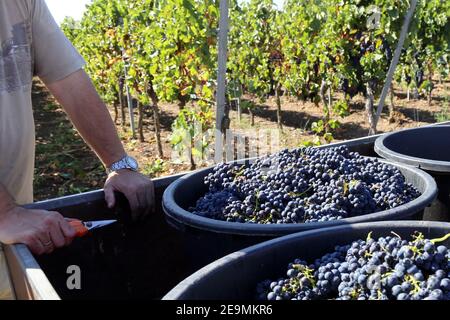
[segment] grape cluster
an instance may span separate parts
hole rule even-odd
[[[415,80],[418,87],[420,87],[422,84],[424,80],[424,73],[422,69],[418,69],[415,73]]]
[[[412,78],[409,74],[406,74],[405,77],[405,81],[409,86],[410,82],[411,84]]]
[[[360,60],[366,55],[376,52],[383,54],[387,63],[386,64],[386,72],[393,57],[392,49],[387,39],[382,36],[374,40],[364,37],[362,33],[359,32],[355,34],[354,39],[356,45],[355,49],[350,53],[349,60],[350,65],[355,70],[358,80],[353,82],[351,86],[349,79],[344,78],[340,80],[338,88],[352,98],[360,92],[363,96],[367,96],[367,90],[365,84],[366,82],[371,88],[373,92],[377,87],[381,80],[376,77],[372,77],[369,81],[363,80],[365,72]]]
[[[373,53],[375,50],[375,46],[373,42],[366,39],[366,41],[361,41],[359,47],[359,51],[361,57],[367,53]]]
[[[438,243],[449,238],[450,234],[443,238],[431,240],[425,239],[422,234],[416,233],[411,241],[403,240],[396,235],[383,237],[376,239],[371,238],[370,233],[366,240],[358,240],[349,245],[335,247],[335,251],[326,255],[310,264],[305,261],[298,259],[288,265],[287,276],[276,281],[266,280],[258,284],[256,291],[258,300],[304,300],[325,299],[348,300],[450,300],[450,249]]]
[[[386,59],[388,63],[390,63],[393,57],[391,48],[387,40],[383,37],[382,40],[382,44],[381,48],[384,53]]]
[[[424,53],[419,50],[416,49],[414,52],[413,57],[414,60],[416,65],[417,65],[417,70],[415,71],[414,78],[416,85],[419,88],[422,84],[424,81],[423,60],[422,62],[421,55]]]
[[[383,163],[374,158],[363,157],[344,146],[334,148],[322,149],[309,147],[291,150],[285,150],[270,156],[260,158],[248,166],[232,163],[218,164],[205,179],[209,191],[189,211],[201,216],[233,222],[272,224],[283,223],[304,223],[335,220],[367,214],[393,208],[408,202],[419,196],[419,192],[412,186],[406,182],[404,177],[398,169],[393,166]]]

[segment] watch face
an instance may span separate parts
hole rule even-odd
[[[137,161],[133,158],[132,157],[128,157],[127,160],[128,165],[130,165],[132,169],[136,170],[138,169],[138,165]]]

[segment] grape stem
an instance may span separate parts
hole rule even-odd
[[[400,239],[402,239],[400,235],[399,235],[393,231],[391,231],[391,235],[392,234],[399,238]]]
[[[437,243],[442,242],[450,238],[450,233],[449,233],[444,236],[443,237],[430,240],[433,244]]]

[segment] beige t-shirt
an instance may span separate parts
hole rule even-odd
[[[32,75],[37,75],[47,84],[60,80],[81,69],[85,63],[83,59],[58,27],[47,7],[44,0],[0,0],[0,181],[7,189],[19,204],[29,203],[33,201],[33,181],[35,146],[35,135],[31,96]]]

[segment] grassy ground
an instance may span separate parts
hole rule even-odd
[[[36,149],[35,200],[41,200],[101,188],[106,177],[103,167],[92,151],[87,147],[74,129],[64,113],[45,88],[39,81],[35,81],[33,88],[33,101],[36,125]],[[179,110],[177,105],[166,104],[161,107],[161,123],[164,157],[159,159],[153,134],[150,111],[144,121],[144,132],[145,142],[142,143],[132,138],[130,132],[122,129],[121,124],[117,123],[118,131],[128,153],[138,159],[144,174],[154,177],[189,171],[189,165],[171,163],[170,127]],[[385,132],[443,121],[450,120],[450,81],[441,84],[437,83],[431,107],[425,99],[407,101],[403,90],[397,88],[394,101],[396,111],[394,120],[390,121],[385,109],[378,126],[379,132]],[[309,129],[312,122],[320,119],[322,115],[321,109],[313,104],[297,101],[288,97],[283,97],[283,129],[280,135],[282,148],[296,147],[313,138],[313,134]],[[368,129],[363,98],[355,96],[351,107],[352,111],[351,115],[340,120],[342,125],[334,135],[336,141],[366,136]],[[248,112],[244,113],[240,123],[237,120],[237,113],[233,109],[230,114],[232,128],[240,129],[262,128],[267,129],[276,129],[276,108],[274,99],[259,103],[255,111],[255,127],[251,126]]]

